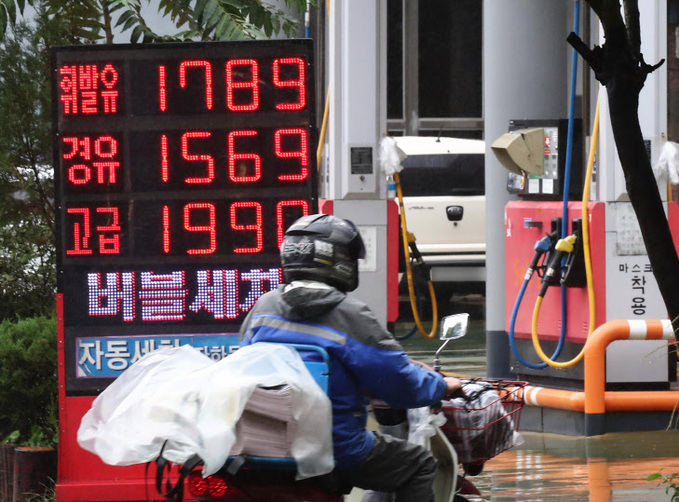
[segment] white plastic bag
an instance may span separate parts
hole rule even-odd
[[[422,407],[407,410],[408,422],[409,427],[408,442],[428,448],[430,439],[436,434],[436,429],[446,423],[445,415],[432,413],[430,407]]]
[[[235,441],[235,427],[249,397],[257,386],[268,387],[287,385],[294,390],[293,407],[297,428],[291,450],[298,466],[297,479],[325,474],[333,469],[330,400],[313,379],[295,350],[280,344],[255,344],[240,349],[221,361],[215,362],[190,346],[159,350],[144,357],[127,370],[96,398],[91,408],[83,418],[78,433],[78,443],[85,449],[97,455],[108,465],[128,465],[148,462],[157,459],[163,444],[168,441],[162,455],[167,459],[180,465],[195,453],[204,461],[203,475],[213,474],[224,464]]]
[[[442,428],[455,450],[461,463],[474,463],[487,460],[512,447],[523,443],[523,438],[516,430],[511,414],[506,411],[498,393],[490,383],[480,381],[463,384],[463,389],[467,397],[448,400],[443,402],[443,413],[447,418],[447,422]]]
[[[668,181],[672,184],[679,184],[679,144],[667,140],[664,144],[661,150],[657,163],[654,167],[654,174],[658,183]]]
[[[392,176],[396,173],[400,172],[403,168],[401,163],[406,157],[405,153],[398,147],[393,137],[385,136],[380,140],[379,149],[379,160],[382,171],[385,175]]]

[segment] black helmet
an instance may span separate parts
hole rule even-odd
[[[285,233],[281,248],[281,259],[284,282],[296,280],[313,280],[326,283],[346,292],[354,290],[358,285],[358,258],[365,258],[365,248],[359,231],[351,221],[325,214],[303,216],[290,226]]]

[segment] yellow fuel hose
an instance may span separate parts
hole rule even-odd
[[[427,332],[423,326],[421,321],[416,303],[412,270],[409,247],[409,243],[413,236],[407,230],[403,197],[399,173],[395,173],[394,178],[397,194],[400,214],[401,226],[406,272],[410,303],[416,325],[421,335],[427,339],[431,339],[435,337],[438,327],[438,310],[435,292],[432,281],[428,279],[427,284],[432,304],[432,324],[431,331]]]
[[[588,337],[594,331],[596,322],[596,307],[593,283],[593,278],[590,245],[589,222],[588,204],[594,163],[596,155],[596,148],[598,143],[600,100],[600,93],[597,98],[591,142],[584,188],[583,189],[582,214],[581,218],[582,222],[583,246],[587,283],[588,294],[589,312]]]
[[[596,319],[596,314],[590,249],[588,217],[588,207],[590,186],[598,141],[599,126],[600,94],[597,101],[586,174],[582,200],[582,223],[583,245],[587,284],[589,307],[589,314],[588,337],[593,332]],[[544,296],[540,294],[536,300],[532,320],[532,339],[535,350],[540,359],[551,367],[564,369],[574,366],[583,359],[585,352],[585,345],[576,357],[569,361],[562,362],[552,361],[544,352],[541,347],[538,335],[538,318]]]
[[[322,123],[319,135],[319,140],[317,150],[317,169],[320,173],[323,148],[326,134],[329,115],[329,108],[330,88],[328,87],[324,109],[324,115],[323,113]]]
[[[394,178],[396,184],[400,214],[406,269],[406,273],[411,307],[416,325],[420,333],[424,338],[431,339],[435,337],[438,327],[438,308],[433,283],[428,279],[427,284],[432,304],[432,326],[431,331],[427,332],[423,326],[421,321],[416,303],[410,258],[409,244],[412,234],[408,233],[406,225],[405,214],[402,191],[398,173],[395,173]],[[330,90],[328,87],[321,129],[319,135],[319,141],[317,151],[317,168],[320,172],[324,140],[326,133],[329,114],[329,104]]]

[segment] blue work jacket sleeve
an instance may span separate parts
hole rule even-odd
[[[444,397],[447,387],[443,378],[440,374],[424,369],[413,363],[390,333],[384,330],[369,310],[365,309],[361,313],[362,322],[355,328],[363,333],[348,338],[345,353],[345,363],[367,391],[376,397],[385,401],[391,406],[397,408],[413,408],[436,404]]]
[[[412,363],[404,352],[387,350],[369,346],[358,347],[356,351],[351,351],[350,364],[351,370],[370,394],[385,401],[392,407],[401,409],[414,408],[436,404],[444,397],[447,386],[441,374],[426,370]]]

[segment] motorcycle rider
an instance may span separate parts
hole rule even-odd
[[[329,395],[332,405],[335,473],[344,484],[371,490],[394,493],[398,502],[429,502],[434,500],[433,486],[435,460],[429,451],[420,446],[366,429],[368,412],[366,394],[386,401],[393,408],[404,409],[432,405],[461,388],[460,380],[422,369],[411,362],[400,345],[388,331],[383,328],[366,304],[346,294],[358,287],[358,259],[365,257],[365,248],[358,229],[352,222],[331,215],[316,214],[300,218],[286,230],[281,248],[281,259],[284,283],[258,300],[241,327],[241,346],[263,341],[270,342],[315,344],[323,347],[330,355]]]

